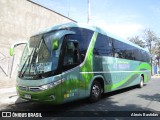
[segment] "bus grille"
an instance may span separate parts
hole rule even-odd
[[[19,86],[19,89],[23,91],[27,91],[38,92],[43,90],[39,87],[31,87],[23,86]]]
[[[25,86],[19,86],[19,89],[25,91],[27,91],[27,87]]]
[[[29,91],[36,92],[43,91],[39,88],[41,87],[29,87]]]

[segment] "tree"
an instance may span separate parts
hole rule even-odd
[[[160,38],[158,38],[155,44],[155,54],[160,57]]]
[[[128,39],[130,40],[130,41],[142,47],[147,48],[148,48],[148,49],[150,53],[152,58],[151,59],[151,64],[152,64],[154,60],[155,62],[155,59],[158,59],[159,61],[160,55],[160,40],[155,33],[155,32],[150,29],[144,29],[141,35],[140,36],[136,36]],[[154,57],[154,56],[158,56],[155,58]],[[142,39],[144,40],[140,40],[140,38]]]
[[[143,36],[142,34],[143,39],[145,42],[146,46],[148,49],[151,55],[151,66],[153,63],[153,61],[157,61],[152,59],[155,57],[152,57],[156,55],[157,57],[156,53],[157,55],[157,49],[159,51],[157,48],[157,44],[160,44],[156,42],[158,42],[158,38],[154,31],[153,31],[149,29],[145,29],[143,32]],[[155,58],[157,59],[159,57]]]
[[[148,49],[152,56],[153,55],[155,54],[155,47],[157,40],[158,42],[158,38],[155,33],[155,32],[149,29],[147,29],[143,30],[143,32],[142,37],[145,42],[146,45],[145,45]]]
[[[135,37],[128,38],[128,40],[138,45],[139,45],[139,46],[144,48],[145,47],[145,43],[141,40],[140,40],[139,36],[133,36]]]
[[[152,55],[156,53],[157,51],[158,50],[160,51],[159,49],[160,47],[160,42],[160,41],[155,33],[155,32],[150,29],[144,29],[141,35],[139,36],[135,36],[127,39],[130,41],[140,46],[141,47],[146,48],[147,47],[149,51]],[[159,47],[159,48],[156,47],[159,46]],[[158,48],[156,49],[154,48]],[[144,40],[141,40],[142,39]]]

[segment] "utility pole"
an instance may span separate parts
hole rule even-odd
[[[87,22],[89,25],[90,19],[90,0],[88,0],[88,18]]]
[[[70,1],[68,1],[68,6],[69,8],[68,13],[68,17],[70,17]]]

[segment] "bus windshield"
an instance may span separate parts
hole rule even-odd
[[[53,39],[55,35],[58,32],[52,32],[48,33],[42,34],[35,36],[31,37],[29,41],[29,45],[26,45],[21,59],[19,73],[21,77],[27,75],[35,75],[45,73],[50,71],[54,71],[57,67],[58,63],[60,48],[60,46],[57,50],[53,50],[52,47],[52,45]]]

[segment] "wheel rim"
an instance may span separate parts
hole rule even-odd
[[[92,90],[92,95],[95,95],[93,96],[98,97],[100,93],[100,89],[98,85],[93,85]]]

